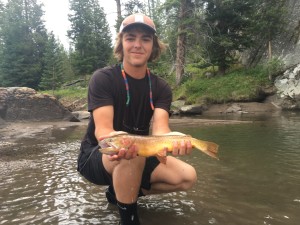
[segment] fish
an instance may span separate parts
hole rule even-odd
[[[134,144],[138,147],[138,155],[146,157],[152,156],[156,156],[161,163],[166,163],[166,152],[172,152],[173,144],[174,142],[189,141],[191,142],[193,148],[197,149],[203,152],[213,158],[218,159],[218,156],[217,156],[219,145],[213,142],[205,141],[194,138],[192,136],[183,134],[182,133],[176,134],[178,132],[172,132],[172,135],[153,135],[145,136],[126,134],[120,134],[109,137],[99,141],[99,151],[103,154],[112,155],[117,154],[120,148],[124,148],[127,149]]]

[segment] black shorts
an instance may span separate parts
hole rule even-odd
[[[81,145],[80,152],[78,159],[78,165],[77,169],[86,179],[95,184],[100,185],[112,185],[112,178],[110,174],[105,170],[102,160],[102,153],[98,152],[99,147],[91,144],[86,141],[82,141]],[[151,175],[154,170],[160,163],[156,157],[147,157],[142,177],[141,188],[148,190],[152,187],[150,181]]]

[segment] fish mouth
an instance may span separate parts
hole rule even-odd
[[[101,149],[113,147],[112,146],[107,140],[102,140],[98,142],[98,146],[99,145]]]
[[[104,154],[107,154],[112,155],[117,153],[118,152],[117,148],[118,149],[113,143],[109,141],[104,139],[104,140],[99,141],[98,144],[100,148],[99,151]]]

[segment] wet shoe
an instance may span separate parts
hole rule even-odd
[[[109,187],[106,189],[105,193],[107,200],[110,204],[116,205],[117,203],[117,201],[115,193],[113,188],[110,184]],[[144,196],[144,195],[141,189],[139,191],[138,197],[140,197]]]
[[[105,193],[107,200],[110,204],[116,205],[117,204],[117,200],[116,199],[115,193],[112,186],[110,186],[106,189]]]

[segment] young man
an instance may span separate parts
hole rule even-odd
[[[116,58],[120,61],[119,65],[104,68],[96,71],[90,80],[88,96],[88,109],[91,115],[86,135],[82,142],[80,154],[78,160],[78,171],[88,180],[99,185],[109,185],[106,194],[108,201],[118,205],[122,225],[135,225],[140,223],[137,213],[137,197],[144,195],[162,193],[186,190],[192,187],[197,178],[194,168],[182,161],[172,156],[168,156],[166,164],[160,163],[156,157],[139,157],[137,153],[138,149],[134,144],[128,150],[120,149],[118,154],[110,156],[101,154],[98,150],[98,140],[123,132],[140,135],[150,135],[150,122],[152,122],[152,135],[163,135],[171,132],[169,125],[169,112],[172,99],[171,89],[165,81],[150,72],[146,64],[158,58],[165,46],[157,38],[155,25],[150,18],[142,14],[133,14],[124,19],[121,25],[114,51]],[[192,147],[190,142],[175,142],[173,148],[173,156],[190,154]]]

